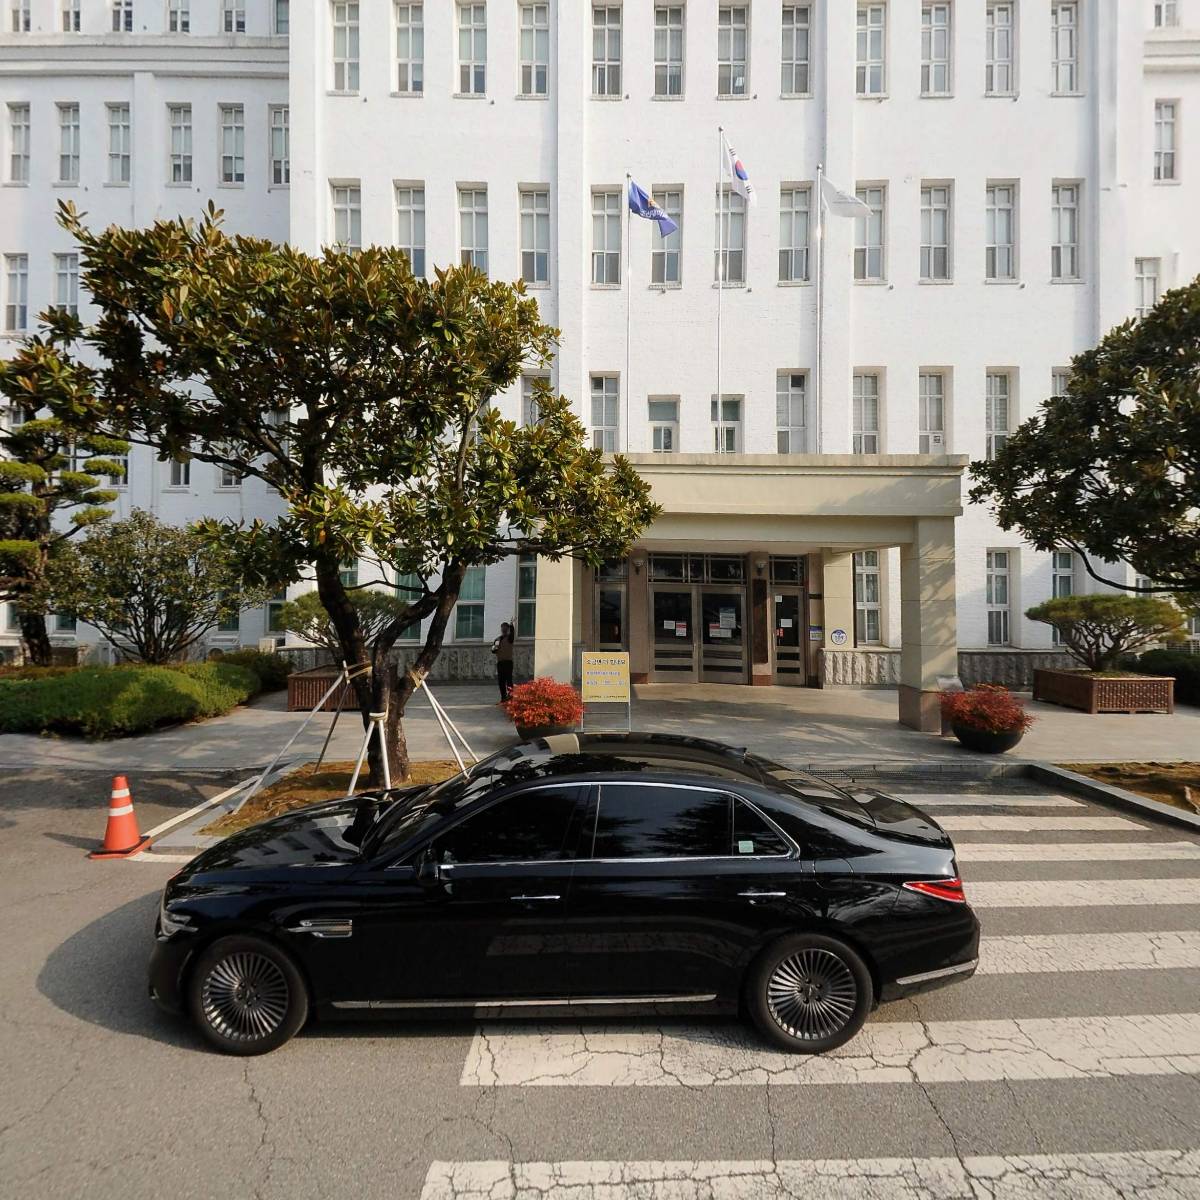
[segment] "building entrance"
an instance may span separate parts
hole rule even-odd
[[[744,585],[664,585],[651,585],[651,610],[653,626],[652,682],[672,682],[746,683],[748,669]]]

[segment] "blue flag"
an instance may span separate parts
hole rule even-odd
[[[660,234],[664,238],[675,232],[679,225],[669,217],[664,210],[659,207],[651,196],[630,178],[629,187],[629,207],[634,214],[657,222]]]

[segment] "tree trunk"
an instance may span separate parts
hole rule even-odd
[[[22,641],[28,661],[37,666],[50,666],[52,662],[52,649],[48,634],[45,616],[39,613],[19,612],[19,622]]]

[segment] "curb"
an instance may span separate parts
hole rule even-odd
[[[1195,814],[1090,778],[1064,768],[1041,762],[1027,763],[1027,772],[1030,777],[1055,784],[1064,789],[1093,800],[1181,826],[1200,833],[1200,814]]]

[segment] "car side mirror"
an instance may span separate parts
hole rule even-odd
[[[439,866],[430,852],[426,851],[418,861],[416,873],[416,880],[422,887],[431,888],[437,886],[441,881],[441,876]]]

